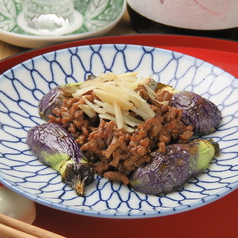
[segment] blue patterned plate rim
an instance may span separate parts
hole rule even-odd
[[[191,210],[212,202],[228,194],[238,187],[237,151],[238,137],[236,133],[238,100],[236,96],[238,92],[238,82],[235,77],[221,69],[205,61],[181,53],[163,49],[139,45],[117,44],[104,44],[100,45],[79,46],[47,53],[28,60],[8,70],[0,76],[0,155],[0,182],[16,192],[34,201],[53,208],[67,212],[89,216],[107,218],[146,218],[170,215]],[[213,160],[208,169],[202,174],[187,184],[179,191],[160,197],[150,196],[138,193],[121,184],[109,182],[107,179],[96,176],[93,184],[88,187],[85,199],[79,197],[68,187],[61,183],[59,175],[51,169],[42,164],[33,156],[25,143],[26,133],[33,126],[44,122],[38,117],[37,104],[42,95],[54,86],[79,80],[85,80],[88,74],[97,74],[108,71],[119,73],[138,70],[140,76],[146,76],[153,75],[155,79],[173,86],[178,89],[190,90],[198,93],[216,103],[222,112],[222,119],[221,124],[216,132],[204,138],[212,138],[221,144],[221,155]]]

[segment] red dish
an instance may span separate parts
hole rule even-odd
[[[95,218],[72,214],[50,208],[37,204],[37,216],[34,225],[47,229],[64,236],[71,238],[76,238],[81,237],[86,238],[96,237],[113,238],[129,237],[142,238],[147,237],[152,238],[156,237],[173,238],[185,238],[189,237],[196,238],[200,237],[207,238],[234,238],[238,236],[238,228],[237,224],[238,216],[238,207],[236,203],[238,200],[238,192],[237,190],[222,198],[205,206],[190,211],[168,216],[155,218],[139,219],[115,219]],[[14,66],[30,58],[52,51],[76,46],[96,44],[113,44],[115,43],[144,45],[157,47],[176,51],[196,57],[211,63],[238,77],[238,69],[237,65],[238,59],[238,42],[207,38],[170,35],[157,35],[152,34],[148,35],[129,35],[97,38],[75,41],[34,50],[8,58],[4,60],[0,61],[0,74]]]
[[[143,35],[128,35],[108,37],[96,38],[89,39],[70,42],[65,43],[27,51],[27,52],[8,58],[4,60],[0,61],[0,74],[12,67],[26,60],[34,57],[48,52],[71,47],[84,45],[99,44],[131,44],[144,45],[167,49],[176,51],[196,57],[200,58],[217,66],[238,77],[238,72],[236,63],[238,59],[238,43],[234,41],[230,41],[217,39],[198,37],[186,36],[168,35],[164,35],[147,34]]]

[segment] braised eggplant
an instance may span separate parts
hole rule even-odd
[[[85,187],[90,184],[94,181],[94,173],[86,158],[80,150],[80,149],[74,138],[60,125],[55,123],[44,123],[44,124],[35,126],[28,131],[26,141],[27,144],[30,148],[35,156],[38,157],[41,162],[51,167],[55,170],[61,174],[62,182],[69,185],[76,191],[77,195],[82,196],[84,195]]]
[[[206,169],[213,158],[218,155],[219,149],[219,145],[211,139],[197,139],[187,144],[174,144],[166,145],[165,152],[161,153],[155,151],[150,154],[150,162],[142,165],[129,175],[130,182],[130,186],[136,191],[151,195],[159,195],[166,194],[179,189]],[[62,126],[55,123],[47,123],[34,127],[28,132],[27,139],[27,143],[35,155],[39,158],[41,162],[53,168],[61,174],[62,181],[75,189],[76,193],[80,196],[84,195],[85,186],[93,182],[94,178],[93,168],[96,164],[90,164],[81,151],[73,136],[68,132]],[[194,135],[206,135],[211,133],[216,130],[220,122],[221,114],[217,106],[209,100],[193,92],[185,91],[177,91],[171,86],[156,82],[150,77],[146,83],[155,91],[150,95],[154,96],[155,92],[159,94],[163,89],[168,97],[166,106],[180,108],[180,114],[179,119],[187,126],[192,126]],[[39,102],[39,114],[45,121],[49,121],[49,114],[54,115],[53,110],[60,107],[64,99],[69,99],[76,96],[80,96],[86,92],[81,83],[75,83],[58,86],[49,91]],[[113,99],[108,97],[108,90],[102,94],[102,89],[98,90],[101,94],[96,95],[99,99],[99,109],[101,109],[101,100],[105,98],[115,104],[114,94],[110,93]],[[88,108],[91,102],[84,98],[88,105],[84,108],[84,112],[91,118],[95,112]],[[118,108],[117,112],[117,122],[122,122],[118,119],[123,119]],[[116,89],[120,92],[118,97],[120,100],[121,90],[117,85]],[[151,107],[147,105],[149,109],[153,112],[151,119],[155,115]],[[145,111],[145,107],[143,107],[143,115],[148,115]],[[129,100],[132,105],[131,112],[134,109],[132,100]],[[86,90],[92,90],[91,84]],[[121,104],[116,103],[115,109]],[[88,81],[96,76],[91,76]],[[118,123],[122,129],[122,123]],[[110,111],[109,115],[115,113]],[[142,118],[138,116],[137,121]],[[145,89],[150,88],[145,85]],[[106,77],[106,81],[102,83],[108,82]],[[171,143],[179,143],[174,141]]]
[[[46,121],[50,120],[49,119],[48,116],[52,113],[54,109],[60,107],[62,103],[62,100],[65,99],[72,98],[72,94],[76,92],[76,91],[80,86],[81,83],[74,83],[70,84],[66,84],[58,86],[57,86],[52,89],[46,94],[43,96],[39,102],[38,108],[38,112],[41,117],[42,118]]]
[[[194,92],[183,90],[185,91],[175,90],[172,86],[157,82],[154,79],[150,78],[146,81],[148,85],[159,94],[163,91],[167,91],[173,95],[172,100],[172,106],[183,110],[183,115],[181,121],[187,126],[193,126],[194,135],[202,136],[203,135],[207,135],[215,131],[218,127],[220,123],[221,117],[221,113],[218,107],[211,101]]]
[[[130,183],[133,189],[136,191],[150,195],[163,195],[179,189],[191,180],[191,179],[196,177],[204,171],[209,165],[211,160],[218,155],[219,151],[219,144],[211,140],[201,139],[197,139],[188,144],[172,144],[167,146],[164,153],[153,152],[150,156],[151,156],[151,162],[140,167],[135,170],[130,177]]]
[[[184,111],[181,120],[185,125],[189,125],[193,126],[193,130],[195,135],[206,135],[211,133],[216,130],[220,123],[221,116],[221,112],[215,104],[209,100],[193,92],[187,91],[179,91],[181,92],[174,93],[172,101],[174,107],[180,108]]]

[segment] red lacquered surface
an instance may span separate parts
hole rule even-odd
[[[220,67],[226,70],[234,75],[238,77],[237,71],[238,49],[238,42],[232,41],[228,41],[216,39],[199,37],[186,36],[166,35],[153,35],[155,34],[148,35],[128,35],[109,37],[95,38],[64,43],[34,50],[30,50],[25,53],[20,54],[0,61],[0,74],[12,67],[26,60],[31,58],[48,52],[65,48],[83,45],[96,44],[115,44],[113,43],[122,44],[135,44],[151,46],[173,50],[193,56],[202,59]]]
[[[89,217],[67,213],[50,208],[37,204],[37,216],[34,225],[47,229],[70,238],[88,238],[95,237],[114,238],[131,237],[136,238],[153,237],[171,238],[176,237],[181,238],[185,238],[189,237],[194,238],[232,238],[238,237],[238,207],[237,203],[238,199],[238,189],[223,197],[214,202],[202,207],[174,215],[160,217],[156,218],[138,219],[109,219]],[[121,43],[125,44],[136,44],[152,46],[173,50],[199,58],[209,62],[217,66],[238,77],[238,42],[211,39],[207,38],[166,35],[165,35],[124,35],[126,36],[105,37],[71,42],[35,50],[6,59],[0,62],[0,73],[2,73],[15,65],[35,56],[51,51],[76,46],[92,44]]]

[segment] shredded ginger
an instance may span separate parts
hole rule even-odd
[[[80,88],[73,95],[73,97],[81,96],[85,103],[79,107],[91,118],[98,115],[101,120],[109,120],[114,121],[117,125],[118,129],[123,128],[129,132],[133,132],[135,127],[143,123],[147,120],[152,118],[156,115],[148,103],[142,98],[136,90],[139,84],[144,85],[146,90],[148,94],[151,98],[155,99],[155,93],[146,83],[147,78],[139,79],[136,77],[137,73],[133,72],[131,73],[119,74],[109,73],[101,74],[95,78],[89,80],[82,83]],[[92,103],[83,95],[92,90],[97,98]],[[138,117],[137,118],[130,115],[129,111],[133,111]]]

